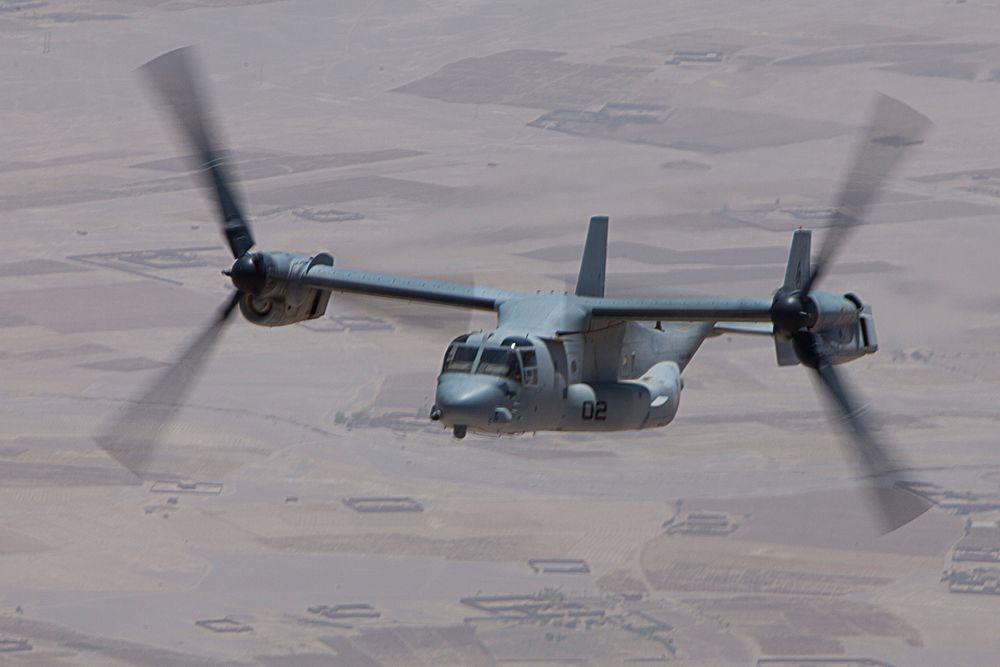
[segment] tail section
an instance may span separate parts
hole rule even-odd
[[[798,291],[806,284],[811,273],[811,230],[799,229],[794,232],[784,279],[782,290],[787,292]],[[775,332],[774,339],[778,366],[789,366],[798,365],[800,361],[790,338]]]
[[[603,297],[605,290],[605,280],[608,232],[608,216],[593,216],[590,221],[589,227],[575,292],[577,296]]]
[[[799,290],[805,283],[810,275],[811,267],[810,261],[811,245],[811,230],[799,229],[794,232],[784,279],[783,289],[789,291]]]

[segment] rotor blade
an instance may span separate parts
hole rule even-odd
[[[887,445],[879,442],[867,422],[864,408],[859,408],[833,365],[823,359],[816,369],[818,377],[832,402],[843,415],[843,419],[851,431],[853,453],[866,479],[871,499],[877,510],[880,529],[885,533],[893,531],[918,517],[931,507],[930,502],[907,489],[899,477],[899,468]]]
[[[239,258],[254,245],[254,240],[235,196],[224,164],[223,155],[215,149],[214,134],[206,110],[208,104],[202,90],[191,55],[191,46],[168,52],[138,68],[170,109],[182,132],[197,155],[199,169],[202,174],[205,185],[214,191],[219,209],[223,230],[234,257]]]
[[[181,403],[193,384],[241,297],[241,293],[237,292],[225,304],[211,323],[196,336],[173,365],[169,368],[133,403],[127,406],[111,423],[104,434],[96,438],[99,446],[126,468],[140,478],[147,478],[152,472],[149,468],[157,448],[159,438],[181,407]]]
[[[833,220],[813,265],[813,270],[802,289],[802,294],[807,294],[829,269],[831,262],[844,241],[853,228],[863,223],[866,212],[877,196],[883,184],[908,149],[921,143],[932,124],[930,120],[909,106],[893,98],[880,94],[875,97],[869,122],[859,139],[854,156],[835,203]]]

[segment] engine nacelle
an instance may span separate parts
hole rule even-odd
[[[313,265],[333,265],[333,257],[323,252],[310,258],[284,253],[260,253],[254,261],[263,262],[265,279],[263,285],[256,295],[245,291],[239,303],[240,310],[244,317],[253,324],[270,327],[288,325],[311,319],[317,319],[325,314],[331,295],[330,291],[303,286],[299,280]]]
[[[850,293],[841,296],[828,293],[816,293],[809,297],[808,309],[814,323],[807,330],[789,337],[776,331],[774,339],[779,366],[799,365],[799,363],[814,364],[816,359],[821,356],[836,364],[847,362],[878,351],[878,342],[871,307],[863,303],[857,295]]]
[[[873,315],[870,306],[862,303],[859,297],[853,294],[847,294],[844,298],[855,305],[854,321],[840,326],[832,326],[818,331],[819,344],[825,356],[829,358],[835,364],[847,362],[878,351],[878,344]]]
[[[834,327],[856,324],[862,305],[859,298],[852,294],[841,295],[825,292],[814,292],[808,296],[805,306],[810,317],[809,330],[820,331]]]
[[[251,294],[244,294],[239,303],[240,309],[244,317],[253,324],[270,327],[288,325],[307,320],[322,317],[325,313],[330,297],[330,292],[314,289],[310,289],[307,294],[307,298],[300,303],[294,303],[283,297],[258,297]]]

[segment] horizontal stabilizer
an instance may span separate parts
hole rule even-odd
[[[769,323],[739,322],[718,322],[713,325],[712,333],[716,336],[726,334],[754,335],[761,336],[773,336],[773,325]]]

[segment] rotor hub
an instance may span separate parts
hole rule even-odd
[[[265,257],[259,253],[247,253],[237,259],[227,273],[237,288],[242,292],[258,296],[264,290],[268,276],[268,271]]]
[[[782,290],[775,294],[771,310],[771,320],[778,331],[790,337],[796,332],[809,326],[810,315],[802,295],[799,291],[787,292]]]

